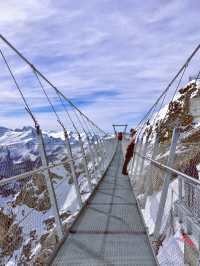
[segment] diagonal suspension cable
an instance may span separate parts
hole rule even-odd
[[[152,127],[154,127],[154,126],[162,108],[168,91],[166,91],[162,98],[162,101],[158,110],[155,115],[154,119],[153,120]],[[182,73],[175,90],[171,100],[172,102],[177,92],[184,75],[186,70],[188,66],[188,64],[183,68]],[[150,120],[153,116],[154,113],[156,109],[156,107],[159,103],[158,101],[157,105],[154,106],[153,110],[148,114],[146,119]],[[140,135],[142,131],[145,126],[146,122],[144,122],[141,126],[139,130],[138,131],[138,135]],[[150,115],[151,113],[151,117]]]
[[[76,126],[72,119],[66,106],[65,104],[64,106],[64,103],[59,93],[57,93],[57,95],[61,104],[62,105],[64,110],[67,115],[67,116],[69,119],[73,127],[77,134],[77,135],[81,135],[80,134],[77,127]]]
[[[79,121],[79,123],[83,131],[85,133],[85,135],[87,135],[87,133],[84,127],[83,124],[77,113],[76,110],[73,110],[77,120]],[[81,116],[81,114],[79,114]],[[83,118],[82,119],[83,119]],[[83,120],[84,121],[84,120]],[[89,133],[90,133],[90,132]]]
[[[14,82],[17,89],[20,94],[25,106],[25,110],[28,112],[35,124],[36,126],[37,124],[37,122],[33,114],[25,97],[19,85],[11,68],[4,54],[3,53],[3,52],[0,48],[0,53],[7,68]]]
[[[182,74],[177,85],[176,89],[174,93],[171,101],[173,101],[176,94],[178,90],[184,76],[186,70],[188,66],[187,64],[183,70]]]
[[[40,87],[46,97],[49,104],[52,110],[56,117],[59,124],[62,125],[63,125],[61,121],[60,117],[57,112],[52,102],[45,89],[44,88],[44,87],[36,71],[34,69],[33,72],[34,73],[37,80],[40,85]]]
[[[186,66],[187,66],[194,56],[198,51],[200,48],[200,43],[194,50],[190,56],[188,58],[181,68],[179,70],[176,75],[172,78],[171,82],[168,84],[166,88],[157,99],[155,102],[145,115],[139,122],[137,126],[135,127],[137,128],[144,122],[155,106],[157,106],[158,103],[162,98],[165,94],[170,88],[173,83],[182,72]]]
[[[175,96],[176,95],[180,85],[183,78],[188,65],[185,65],[184,69],[183,70],[177,85],[172,97],[171,100],[172,101],[174,100]],[[163,98],[158,111],[155,116],[153,123],[153,127],[154,126],[157,119],[157,117],[159,117],[160,112],[163,106],[165,99],[167,95],[167,92],[166,92]]]
[[[88,120],[103,133],[106,135],[106,132],[101,129],[87,116],[83,113],[82,112],[78,107],[59,90],[50,80],[35,67],[24,55],[20,52],[1,34],[0,35],[0,39],[10,47],[23,61],[27,64],[44,80],[53,88],[66,100],[81,114]]]

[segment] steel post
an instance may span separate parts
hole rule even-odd
[[[149,172],[150,173],[146,174],[145,187],[144,204],[144,208],[145,206],[148,195],[153,191],[153,185],[152,180],[154,173],[154,167],[151,161]],[[159,137],[156,135],[155,141],[153,147],[151,159],[154,160],[158,152],[159,144]]]
[[[80,134],[78,136],[80,144],[82,156],[83,158],[84,169],[85,171],[86,177],[88,184],[90,192],[92,192],[92,188],[91,179],[88,169],[87,163],[86,156],[84,149],[84,145],[82,140]]]
[[[135,160],[134,166],[134,170],[133,177],[135,176],[135,180],[137,175],[139,165],[141,160],[141,159],[139,155],[141,155],[143,149],[143,145],[144,133],[140,141],[138,139],[138,149]]]
[[[149,136],[149,134],[146,138],[143,148],[142,153],[141,151],[141,156],[145,156],[147,151]],[[145,161],[143,157],[141,160],[141,164],[139,166],[139,171],[140,177],[142,175],[144,166],[144,161]]]
[[[182,191],[183,193],[182,188],[182,183],[183,181],[181,177],[179,175],[178,178],[178,194],[179,202],[181,202],[183,197],[183,194]]]
[[[52,182],[49,169],[45,170],[44,169],[44,174],[48,192],[49,197],[51,205],[55,219],[56,228],[59,239],[61,241],[64,236],[62,225],[59,214],[59,209],[57,203],[56,197]],[[48,163],[45,148],[42,133],[40,128],[37,124],[36,128],[38,145],[39,152],[43,167],[48,168]]]
[[[77,177],[76,175],[74,162],[72,153],[71,148],[71,147],[68,136],[67,131],[64,131],[65,141],[66,146],[67,150],[67,153],[69,157],[70,163],[70,168],[73,179],[76,192],[78,202],[80,209],[82,206],[82,201],[79,187]]]
[[[93,170],[94,172],[96,168],[95,165],[95,158],[94,160],[95,156],[95,155],[91,146],[90,141],[88,136],[87,135],[87,140],[90,153],[91,157],[92,167],[93,165]]]
[[[136,167],[137,161],[139,157],[136,153],[137,153],[137,149],[139,151],[140,146],[140,142],[138,138],[137,138],[134,151],[132,162],[130,169],[130,178],[133,178],[133,169]]]
[[[157,240],[159,237],[162,221],[163,216],[164,212],[167,195],[171,177],[171,173],[167,172],[164,177],[164,182],[162,191],[157,215],[155,224],[154,233],[154,238]],[[168,158],[167,165],[171,167],[175,158],[176,144],[177,146],[178,139],[180,134],[178,129],[176,128],[174,128],[172,137],[172,141],[171,144]]]

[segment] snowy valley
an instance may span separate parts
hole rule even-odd
[[[35,263],[34,265],[41,265],[49,256],[54,249],[58,241],[55,231],[55,218],[50,204],[48,192],[43,172],[37,172],[20,179],[14,179],[0,186],[0,200],[1,204],[0,213],[0,265],[28,265]],[[35,128],[30,127],[25,127],[13,130],[1,126],[0,131],[0,180],[5,180],[24,173],[35,170],[41,167],[41,162],[39,154]],[[43,135],[49,166],[63,161],[62,164],[55,166],[50,169],[50,176],[52,180],[61,219],[65,230],[67,229],[74,219],[79,209],[77,198],[68,160],[64,138],[62,132],[43,132]],[[73,156],[75,160],[75,168],[83,202],[89,195],[89,190],[87,180],[86,180],[78,137],[74,132],[68,132],[70,142]],[[83,141],[90,175],[93,184],[96,184],[98,178],[101,174],[101,171],[94,172],[92,168],[91,156],[85,134],[82,134],[81,137]],[[96,167],[99,161],[95,159]]]

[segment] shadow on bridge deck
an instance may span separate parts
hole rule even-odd
[[[55,265],[127,265],[148,266],[157,264],[148,239],[143,221],[139,212],[135,197],[132,191],[128,176],[121,176],[122,163],[123,161],[121,147],[119,146],[112,162],[104,178],[95,193],[89,201],[86,208],[79,217],[71,229],[68,237],[59,250],[51,265]]]

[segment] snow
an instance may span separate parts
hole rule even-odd
[[[15,216],[16,214],[15,222],[21,226],[23,230],[23,244],[30,240],[30,232],[36,229],[37,239],[47,232],[47,229],[45,228],[44,221],[49,218],[54,216],[52,209],[42,212],[32,209],[25,205],[17,205],[14,209],[12,206],[12,211]],[[66,173],[64,176],[64,171],[65,171],[64,167],[59,169],[55,167],[52,172],[59,174],[63,176],[62,180],[57,181],[54,185],[57,202],[60,213],[64,211],[70,211],[72,217],[76,214],[79,209],[75,190],[74,185],[68,185],[68,179]],[[9,213],[10,208],[8,207],[10,202],[14,200],[17,195],[14,197],[4,197],[0,196],[1,207],[4,207],[7,211],[5,212]],[[9,260],[9,262],[5,265],[16,265],[15,259],[14,259],[16,255],[19,256],[21,252],[20,250],[16,250],[13,255]],[[37,244],[32,251],[32,255],[39,248]],[[72,219],[68,216],[68,222]]]
[[[176,231],[174,235],[168,232],[170,226],[168,224],[170,212],[173,208],[173,204],[177,201],[178,197],[178,181],[177,179],[170,183],[164,210],[164,216],[163,216],[161,232],[166,232],[166,237],[160,249],[157,257],[160,265],[163,266],[173,265],[174,266],[183,266],[184,254],[184,244],[182,239],[181,230],[181,226],[178,222],[174,224]],[[154,192],[153,195],[149,196],[146,203],[145,208],[142,212],[144,219],[149,231],[149,234],[152,235],[154,231],[157,214],[160,201],[161,191],[159,192]]]
[[[174,223],[172,226],[172,221],[170,221],[170,214],[174,208],[174,204],[178,198],[178,179],[175,179],[169,186],[167,197],[165,204],[164,213],[162,223],[161,233],[166,231],[166,236],[161,246],[157,257],[160,265],[164,266],[173,265],[181,266],[184,265],[184,243],[182,239],[181,230],[181,226],[177,218],[173,215]],[[161,188],[160,191],[154,191],[152,195],[147,197],[147,199],[145,207],[142,211],[144,218],[146,224],[149,230],[150,235],[153,234],[159,206],[161,194]],[[154,114],[151,119],[150,124],[153,124],[153,122],[157,122],[165,118],[165,116],[168,110],[168,103],[160,110],[159,114],[157,113]],[[166,145],[166,147],[162,146],[162,150],[160,147],[160,151],[155,158],[161,160],[159,159],[167,158],[169,154],[169,149],[170,145]],[[176,155],[181,154],[185,148],[183,144],[179,141],[176,151]],[[181,138],[191,134],[191,131],[181,133]],[[200,121],[194,121],[198,122],[192,127],[198,129],[200,125]],[[143,202],[144,194],[138,195],[139,201]],[[175,101],[181,96],[178,92],[174,99]],[[170,232],[170,228],[171,226],[175,229],[175,233]],[[194,97],[197,92],[193,92],[190,97]],[[194,79],[187,84],[188,85],[194,83]],[[155,123],[153,130],[153,135],[155,136]],[[197,85],[199,90],[200,83],[198,81]],[[143,166],[147,169],[147,163]],[[152,152],[147,156],[151,157]],[[152,144],[154,141],[152,138],[151,140]],[[145,131],[147,127],[142,130]]]
[[[12,256],[9,258],[4,257],[4,262],[0,262],[6,265],[16,265],[15,256],[20,257],[22,252],[23,245],[27,244],[30,240],[30,232],[36,229],[37,241],[32,241],[31,254],[33,255],[37,253],[41,248],[39,241],[42,235],[51,231],[48,231],[44,222],[47,219],[54,216],[54,214],[51,208],[46,211],[38,211],[23,204],[12,206],[12,202],[16,201],[19,191],[15,191],[13,195],[6,196],[0,193],[0,207],[4,209],[4,213],[8,214],[12,213],[15,217],[14,223],[16,223],[22,227],[23,243],[19,250],[15,250]],[[35,129],[31,127],[27,127],[13,130],[1,127],[0,130],[0,151],[0,162],[7,159],[8,152],[7,147],[9,150],[12,163],[23,162],[28,159],[34,162],[38,157],[37,142],[36,140]],[[79,210],[79,206],[74,185],[69,183],[70,174],[62,165],[51,168],[50,172],[55,174],[60,178],[53,178],[53,184],[59,211],[60,213],[69,212],[72,214],[63,221],[64,224],[69,224],[74,220]],[[66,157],[66,150],[64,150],[63,132],[50,132],[43,132],[44,142],[47,144],[55,144],[45,146],[48,155],[53,156],[53,163],[59,162]],[[72,132],[68,132],[74,158],[80,158],[75,161],[76,170],[79,172],[78,180],[81,192],[83,192],[82,199],[84,202],[89,196],[89,189],[86,177],[85,178],[84,170],[78,167],[83,164],[78,141],[78,136]],[[96,184],[101,174],[102,163],[96,163],[97,168],[94,174],[92,167],[92,162],[88,159],[88,166],[91,177],[92,184]],[[84,144],[84,148],[86,149],[86,153],[89,153],[87,139],[84,133],[81,134]],[[34,190],[36,188],[33,182],[22,183],[24,187],[32,186]],[[43,197],[43,193],[37,195],[37,200],[42,199]],[[113,147],[108,146],[111,152]],[[16,184],[13,180],[12,185]]]
[[[183,266],[184,264],[184,243],[182,239],[182,235],[181,234],[180,229],[178,229],[175,234],[165,241],[161,247],[159,251],[159,253],[157,257],[160,265],[163,266]]]

